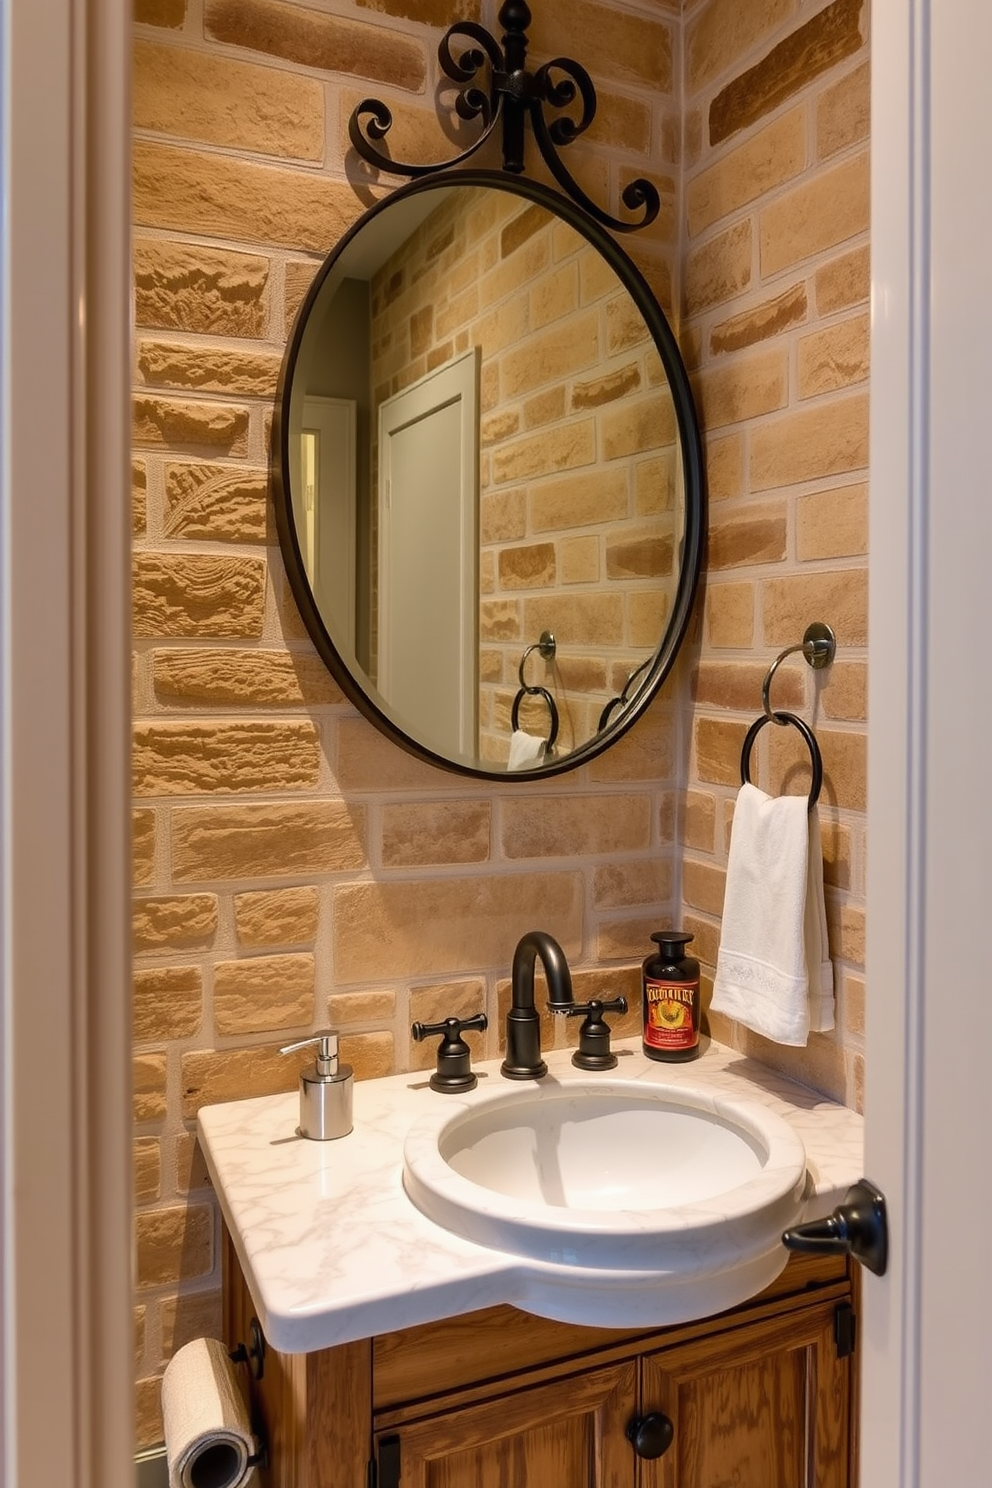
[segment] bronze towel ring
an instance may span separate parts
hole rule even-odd
[[[802,719],[790,713],[780,711],[759,716],[749,729],[743,743],[741,758],[741,771],[742,783],[751,783],[750,770],[750,756],[753,744],[759,732],[769,722],[792,725],[798,730],[804,739],[810,752],[812,768],[812,781],[808,799],[808,810],[812,810],[818,799],[822,785],[823,773],[822,757],[818,743],[812,730]]]

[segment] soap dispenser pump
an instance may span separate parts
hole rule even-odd
[[[347,1135],[352,1129],[353,1068],[338,1063],[338,1035],[336,1031],[326,1030],[306,1039],[281,1048],[280,1053],[285,1055],[311,1045],[317,1045],[316,1064],[302,1069],[300,1077],[300,1120],[298,1131],[301,1136],[320,1141],[336,1139]]]

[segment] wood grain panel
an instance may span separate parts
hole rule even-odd
[[[636,1460],[623,1431],[635,1408],[636,1364],[630,1361],[610,1369],[593,1371],[569,1380],[510,1393],[500,1400],[451,1410],[405,1428],[400,1434],[402,1488],[525,1488],[566,1488],[634,1488]]]

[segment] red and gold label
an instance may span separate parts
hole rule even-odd
[[[645,1044],[663,1051],[683,1051],[696,1047],[699,1038],[698,1021],[699,982],[668,982],[646,978],[644,983],[645,1013],[643,1036]]]

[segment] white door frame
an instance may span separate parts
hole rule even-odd
[[[980,0],[874,0],[872,7],[872,295],[868,936],[865,1170],[889,1199],[891,1242],[890,1273],[881,1281],[865,1274],[862,1488],[932,1488],[989,1481],[986,1431],[992,1302],[989,1274],[988,1052],[992,1046],[992,1008],[983,938],[992,898],[992,813],[989,778],[992,702],[982,645],[992,553],[992,452],[989,445],[992,323],[987,256],[992,233],[992,194],[987,165],[987,62],[992,44],[992,15]]]
[[[123,1488],[133,1480],[133,1354],[130,1286],[129,651],[130,494],[129,351],[130,4],[125,0],[7,0],[0,8],[3,242],[0,303],[0,844],[0,1482],[6,1488]]]
[[[357,527],[357,400],[310,394],[303,399],[299,436],[295,445],[299,462],[297,525],[303,536],[303,562],[315,599],[338,651],[352,664],[355,660],[356,628]],[[318,434],[317,486],[312,514],[307,508],[308,486],[302,467],[304,435],[313,432]]]

